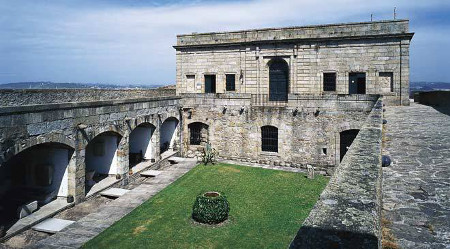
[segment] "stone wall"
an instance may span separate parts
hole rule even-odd
[[[313,39],[353,37],[401,34],[409,33],[409,20],[390,20],[388,21],[362,22],[356,23],[347,23],[323,25],[315,25],[299,27],[271,28],[226,32],[198,33],[179,35],[177,37],[177,46],[208,45],[214,45],[236,43],[276,41],[299,39]]]
[[[428,92],[418,92],[414,94],[414,102],[416,102],[421,104],[433,106],[438,107],[450,107],[450,91],[432,91]]]
[[[247,94],[220,94],[214,95],[202,94],[198,95],[186,94],[183,98],[182,155],[192,157],[199,148],[189,144],[189,124],[199,122],[208,125],[208,138],[213,148],[219,151],[221,158],[266,164],[296,167],[306,167],[306,163],[315,165],[324,173],[331,174],[335,165],[339,164],[339,133],[345,130],[361,128],[374,103],[375,99],[359,101],[345,97],[339,102],[337,95],[325,97],[311,95],[310,98],[290,96],[290,101],[284,106],[260,106],[252,104],[251,96]],[[262,151],[261,144],[261,126],[270,125],[278,128],[278,153]]]
[[[340,165],[336,169],[334,174],[312,210],[292,242],[289,248],[381,248],[381,183],[382,179],[381,162],[382,122],[382,100],[380,99],[370,114]]]
[[[83,200],[85,193],[85,159],[86,147],[97,135],[108,132],[121,136],[117,152],[117,168],[113,171],[122,177],[126,177],[128,170],[128,153],[129,135],[137,125],[145,123],[152,124],[155,128],[155,142],[156,154],[159,158],[159,137],[161,124],[169,117],[180,119],[179,110],[179,97],[169,97],[105,101],[37,105],[16,107],[0,107],[0,166],[22,151],[35,145],[47,143],[54,143],[63,144],[75,150],[68,166],[69,194],[75,196],[76,201]]]
[[[269,62],[275,58],[285,60],[289,67],[289,93],[296,94],[323,94],[323,73],[336,72],[336,91],[332,93],[343,94],[349,94],[349,74],[353,72],[361,72],[366,74],[366,94],[386,94],[390,99],[389,104],[409,104],[409,47],[412,34],[408,33],[408,20],[347,24],[256,30],[219,33],[195,34],[178,36],[177,53],[177,94],[186,93],[203,93],[205,82],[204,75],[216,75],[216,93],[226,93],[225,74],[235,74],[236,93],[269,94]],[[393,92],[390,88],[386,73],[392,74]]]
[[[121,89],[117,90],[97,89],[22,89],[14,90],[0,89],[0,106],[12,106],[37,105],[47,103],[56,103],[79,102],[94,101],[130,99],[154,97],[171,96],[175,95],[175,90],[171,89]]]

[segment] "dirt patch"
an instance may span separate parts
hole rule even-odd
[[[398,249],[400,248],[397,243],[397,241],[395,237],[392,233],[390,227],[392,223],[390,221],[383,217],[381,220],[382,230],[382,248],[385,249]]]
[[[221,167],[217,170],[221,173],[231,172],[238,173],[242,171],[240,170],[230,166],[223,166]]]
[[[284,178],[293,178],[295,174],[290,173],[286,172],[280,172],[276,175]]]
[[[144,225],[143,225],[136,227],[133,231],[133,235],[137,235],[141,233],[147,229]]]
[[[24,248],[50,236],[49,234],[41,232],[36,231],[29,229],[20,234],[13,237],[1,244],[0,243],[0,248],[14,249],[17,248]]]

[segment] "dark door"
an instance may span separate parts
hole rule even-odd
[[[350,73],[349,76],[349,94],[365,94],[366,92],[366,77],[365,73]]]
[[[359,131],[360,130],[354,129],[350,129],[352,130],[347,130],[340,133],[340,160],[341,162],[343,158],[351,145],[356,137]]]
[[[287,101],[288,97],[288,92],[289,72],[289,68],[287,64],[284,60],[280,59],[274,59],[269,66],[269,101]]]
[[[216,75],[205,75],[205,93],[216,93]]]

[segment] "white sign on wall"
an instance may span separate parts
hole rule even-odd
[[[196,85],[196,89],[201,90],[202,87],[201,82],[197,82]]]

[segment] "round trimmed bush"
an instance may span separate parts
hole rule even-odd
[[[229,210],[229,204],[225,196],[218,192],[207,192],[197,196],[193,208],[192,218],[196,221],[201,223],[210,224],[216,224],[220,223],[224,221],[228,218]]]

